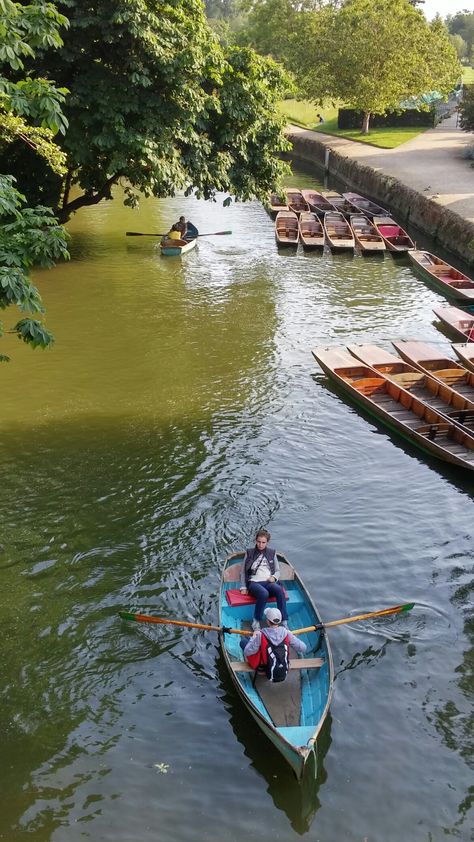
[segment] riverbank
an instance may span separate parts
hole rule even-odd
[[[307,164],[311,164],[342,180],[350,187],[371,197],[392,210],[401,221],[410,223],[470,265],[474,265],[474,171],[463,156],[463,151],[472,141],[469,135],[459,131],[455,115],[399,147],[392,149],[382,149],[293,126],[288,126],[287,135],[293,145],[293,156]]]

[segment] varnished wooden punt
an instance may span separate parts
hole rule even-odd
[[[407,341],[394,341],[392,344],[403,359],[420,370],[429,374],[445,385],[450,387],[469,401],[474,401],[474,373],[469,371],[458,362],[446,357],[435,347],[423,342],[412,340]]]
[[[351,214],[349,221],[351,229],[353,233],[356,244],[364,254],[371,254],[384,252],[386,248],[384,240],[378,232],[372,222],[363,214]]]
[[[277,214],[275,222],[275,235],[276,241],[279,246],[288,246],[297,247],[299,235],[298,218],[296,214],[292,211],[282,211]]]
[[[356,207],[359,212],[361,212],[371,219],[375,216],[390,216],[389,212],[374,202],[356,193],[350,192],[346,192],[342,194],[344,198],[351,202]]]
[[[433,308],[433,311],[439,320],[459,339],[469,342],[474,340],[474,316],[463,310],[452,306]]]
[[[350,353],[363,363],[371,367],[381,375],[398,384],[429,406],[463,427],[468,432],[473,436],[474,430],[474,401],[457,392],[445,383],[405,362],[393,354],[370,344],[347,346]]]
[[[301,191],[304,199],[308,204],[311,211],[322,217],[326,211],[335,211],[334,206],[328,201],[324,197],[321,193],[313,190],[306,189]]]
[[[327,239],[331,249],[346,250],[353,249],[355,246],[354,236],[349,224],[343,215],[337,212],[327,212],[324,217],[324,226]]]
[[[337,192],[333,191],[323,191],[321,194],[325,200],[331,204],[332,210],[336,211],[337,209],[334,203],[334,200],[339,200],[343,198],[341,194]]]
[[[275,219],[277,214],[282,211],[288,211],[289,209],[288,204],[283,201],[281,197],[276,193],[271,193],[269,199],[268,206],[268,210],[272,218]]]
[[[302,212],[311,212],[308,204],[304,199],[302,194],[300,190],[294,189],[286,189],[286,194],[288,206],[290,211],[292,211],[298,215]]]
[[[323,226],[319,218],[312,213],[304,212],[300,214],[299,221],[299,236],[304,248],[311,249],[320,248],[324,248],[325,236]]]
[[[440,413],[428,406],[414,395],[396,383],[381,376],[370,367],[357,362],[345,348],[315,349],[313,354],[321,367],[355,402],[390,429],[416,445],[422,450],[442,460],[474,472],[474,438]]]
[[[404,229],[403,229],[389,216],[373,216],[373,223],[379,233],[384,239],[387,249],[393,252],[403,253],[415,248],[415,244]]]
[[[321,636],[318,630],[300,635],[308,647],[303,659],[293,654],[290,673],[282,684],[274,684],[259,676],[253,682],[253,671],[245,664],[238,636],[233,634],[220,634],[220,643],[224,659],[237,692],[257,724],[280,752],[293,769],[298,779],[302,778],[309,760],[314,753],[317,739],[329,710],[334,678],[333,662],[327,635]],[[287,604],[289,629],[306,628],[321,623],[321,619],[300,577],[284,556],[278,553],[281,578],[288,595]],[[219,625],[226,627],[248,629],[254,612],[254,604],[230,606],[226,598],[226,590],[238,588],[244,553],[235,553],[225,560],[221,581],[219,605]]]
[[[452,347],[458,357],[466,368],[474,372],[474,343],[467,343],[465,344],[452,344]]]
[[[329,194],[322,194],[326,196],[337,212],[341,213],[348,219],[350,215],[360,213],[357,207],[343,196],[335,193]]]
[[[435,287],[449,297],[474,304],[474,281],[467,276],[450,265],[440,258],[430,252],[414,250],[409,252],[409,257],[413,264],[415,269],[427,280],[432,283]]]

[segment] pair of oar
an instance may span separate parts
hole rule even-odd
[[[147,615],[124,612],[119,612],[122,619],[139,622],[157,624],[167,624],[225,633],[251,636],[254,632],[240,629],[235,629],[223,626],[208,625]],[[408,612],[414,607],[415,602],[395,606],[381,610],[348,617],[295,630],[291,630],[293,634],[297,635],[341,625],[399,613]]]
[[[128,231],[124,233],[130,237],[134,236],[136,237],[140,236],[163,237],[167,236],[169,232],[163,233],[147,233]],[[202,234],[196,235],[196,238],[201,237],[211,236],[228,235],[232,234],[231,230],[226,231],[221,231]]]

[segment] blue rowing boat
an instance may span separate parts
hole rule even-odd
[[[284,683],[274,684],[259,674],[254,682],[254,671],[244,660],[238,634],[220,633],[220,643],[225,662],[237,691],[248,710],[262,730],[284,757],[300,781],[311,758],[316,761],[316,742],[329,710],[334,677],[332,657],[327,637],[318,631],[308,631],[300,635],[307,645],[307,652],[301,658],[294,654],[291,658],[290,671]],[[225,560],[221,581],[219,605],[219,625],[229,628],[247,630],[250,626],[254,611],[254,602],[239,598],[240,574],[244,553],[234,553]],[[287,593],[288,622],[290,630],[310,627],[322,623],[321,619],[299,575],[283,555],[278,554],[281,573],[281,582]],[[317,770],[317,761],[312,770]]]

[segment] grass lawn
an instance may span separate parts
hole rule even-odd
[[[472,67],[467,67],[467,66],[463,68],[463,72],[462,76],[463,84],[474,84],[474,68]]]
[[[415,137],[427,129],[424,127],[383,127],[369,129],[369,135],[362,135],[359,130],[339,130],[337,126],[337,109],[333,108],[325,109],[319,109],[309,102],[290,99],[279,103],[279,110],[291,123],[316,131],[321,131],[327,134],[345,137],[354,141],[366,143],[383,148],[394,148]],[[319,124],[317,114],[322,114],[325,120],[324,124]]]

